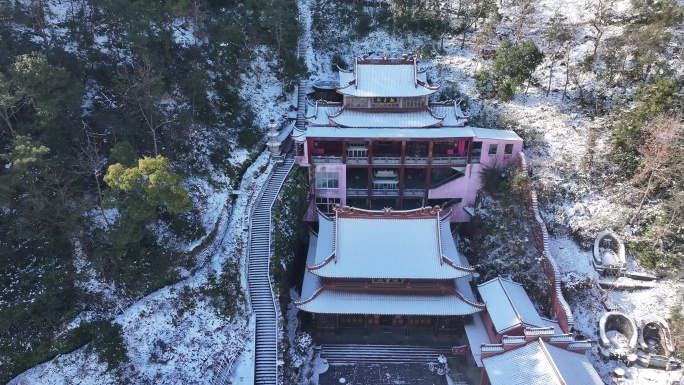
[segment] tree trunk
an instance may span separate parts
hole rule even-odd
[[[564,101],[567,93],[567,87],[569,83],[570,65],[569,60],[570,56],[569,51],[570,53],[570,50],[566,48],[566,81],[565,81],[563,93],[562,97],[562,101]]]
[[[629,223],[631,225],[633,224],[642,209],[651,187],[652,180],[655,173],[655,171],[651,171],[647,184],[646,190],[645,190],[643,195],[636,212],[634,214],[630,220]]]
[[[95,179],[99,198],[99,205],[101,213],[102,216],[105,222],[108,229],[111,225],[106,216],[104,210],[102,206],[103,200],[101,186],[99,182],[99,174],[100,173],[96,172],[93,174]]]
[[[548,97],[550,93],[550,89],[552,81],[553,75],[553,70],[554,62],[553,60],[550,64],[549,71],[549,77],[547,90],[546,97]]]

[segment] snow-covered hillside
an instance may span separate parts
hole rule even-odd
[[[540,0],[535,3],[535,11],[523,30],[523,38],[534,40],[548,55],[534,76],[542,86],[531,86],[526,93],[518,92],[514,100],[506,103],[479,100],[472,76],[484,64],[471,48],[472,33],[468,35],[465,48],[461,49],[460,36],[445,36],[443,53],[421,58],[420,65],[429,68],[430,81],[435,84],[454,85],[471,100],[469,114],[481,124],[496,128],[512,128],[525,139],[538,190],[544,201],[544,218],[553,235],[551,245],[568,290],[578,333],[596,342],[598,320],[607,308],[616,308],[638,319],[650,313],[668,317],[683,289],[681,281],[661,280],[654,289],[626,292],[605,292],[596,286],[597,275],[591,267],[587,240],[603,228],[617,229],[628,236],[635,230],[624,224],[632,209],[627,203],[636,195],[630,183],[613,183],[612,170],[604,165],[598,155],[607,152],[608,131],[602,128],[608,123],[604,117],[591,117],[575,103],[580,87],[590,87],[596,80],[589,73],[578,76],[578,83],[569,84],[567,98],[563,99],[566,69],[581,62],[593,49],[591,21],[600,0]],[[254,193],[264,181],[265,174],[259,174],[269,160],[263,154],[246,172],[240,188],[243,192],[223,214],[218,214],[228,195],[215,196],[206,204],[214,207],[205,211],[205,225],[223,220],[219,232],[225,234],[219,248],[204,267],[186,279],[141,299],[120,313],[114,320],[123,327],[125,344],[132,363],[125,369],[125,376],[135,383],[173,384],[205,384],[216,376],[222,364],[234,369],[233,384],[251,384],[251,331],[246,314],[225,320],[202,294],[211,272],[218,273],[226,260],[244,262],[245,233],[241,230]],[[395,57],[418,49],[427,43],[439,46],[440,41],[432,41],[424,36],[396,36],[379,29],[358,40],[340,38],[345,43],[323,52],[308,48],[306,60],[311,76],[309,81],[336,79],[331,65],[334,53],[350,61],[353,56],[371,52],[375,55]],[[13,380],[10,384],[116,384],[118,378],[84,348],[33,368]],[[241,95],[251,101],[262,128],[270,117],[281,119],[292,102],[290,94],[284,97],[280,83],[268,72],[269,53],[260,49],[250,73],[244,75]],[[550,19],[559,12],[575,25],[575,42],[570,43],[567,60],[555,60],[552,67],[544,34]],[[683,376],[681,371],[669,372],[633,367],[627,370],[629,384],[667,385]],[[510,22],[515,16],[515,3],[501,7],[503,21],[498,33],[503,35],[511,33]],[[595,352],[591,359],[606,382],[617,363],[602,361]],[[612,3],[612,13],[619,14],[630,10],[629,0]],[[303,20],[311,24],[310,0],[302,0]],[[603,39],[620,34],[621,26],[606,26]],[[545,94],[550,70],[553,74],[549,96]],[[577,235],[585,241],[580,246],[575,241]],[[57,14],[60,1],[52,0]]]

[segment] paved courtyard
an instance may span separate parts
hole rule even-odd
[[[352,385],[448,385],[447,381],[444,375],[440,375],[426,364],[331,364],[327,371],[319,375],[319,385],[339,385],[341,384]]]

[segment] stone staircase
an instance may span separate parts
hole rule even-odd
[[[320,359],[326,359],[329,364],[375,363],[393,363],[397,364],[408,363],[436,363],[439,355],[451,356],[451,347],[436,347],[422,346],[400,345],[373,345],[351,344],[322,344],[320,352]]]
[[[282,186],[294,163],[292,156],[287,155],[283,164],[277,167],[257,197],[250,221],[248,279],[248,285],[252,308],[256,316],[255,349],[255,384],[277,384],[278,378],[278,346],[277,331],[278,321],[276,307],[276,301],[273,294],[270,280],[269,269],[271,242],[271,210],[274,202]]]

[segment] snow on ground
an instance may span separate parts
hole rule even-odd
[[[247,365],[240,370],[241,376],[249,372],[249,351],[253,352],[252,329],[248,323],[249,317],[237,316],[227,320],[218,314],[216,309],[202,293],[207,284],[209,273],[219,274],[222,265],[226,260],[237,259],[244,265],[246,253],[241,245],[246,243],[246,233],[242,230],[245,216],[249,209],[256,191],[264,184],[268,173],[257,171],[269,164],[269,156],[264,152],[246,172],[240,188],[245,192],[237,198],[228,217],[222,220],[216,242],[220,242],[221,246],[205,267],[199,270],[191,277],[174,285],[166,287],[139,300],[115,318],[114,322],[122,325],[126,347],[131,361],[125,372],[125,376],[135,383],[176,384],[204,384],[216,375],[216,369],[225,364],[230,368],[237,357],[245,350]],[[116,384],[121,382],[85,348],[72,353],[61,356],[31,369],[12,380],[9,384],[62,384],[66,383],[93,384]]]
[[[254,58],[251,65],[251,72],[241,75],[244,83],[240,93],[241,98],[247,102],[252,108],[256,115],[254,123],[265,132],[270,119],[275,119],[277,124],[283,123],[288,110],[296,106],[296,95],[286,92],[282,83],[276,78],[274,73],[270,69],[278,65],[276,55],[265,47],[257,47],[253,50]]]

